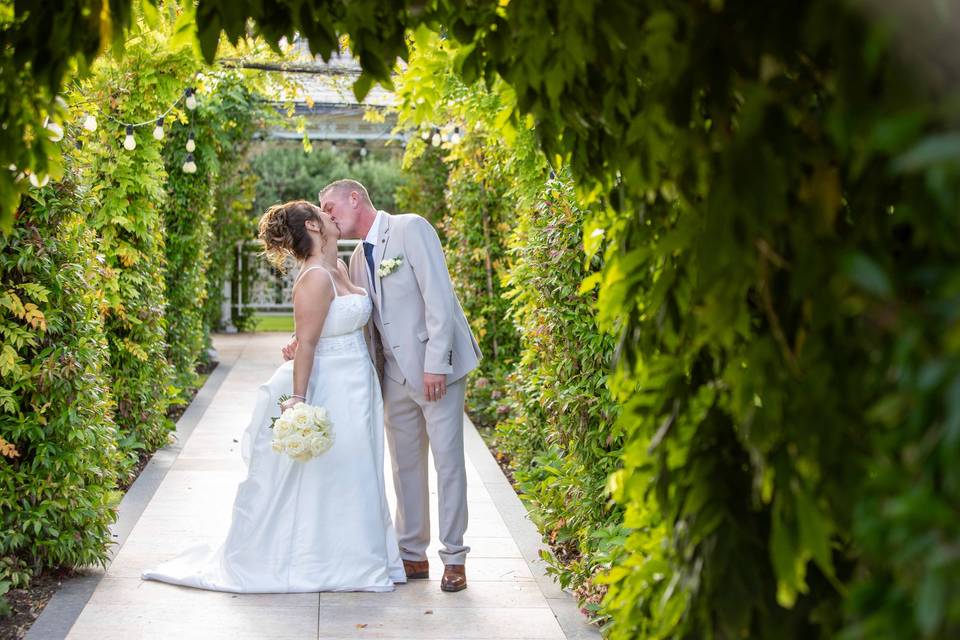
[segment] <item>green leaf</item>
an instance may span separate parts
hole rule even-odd
[[[945,610],[947,595],[945,582],[940,572],[927,569],[923,576],[916,593],[914,607],[917,624],[925,636],[932,637],[941,624]]]
[[[880,298],[889,298],[894,291],[887,275],[877,263],[863,253],[857,252],[846,255],[842,262],[843,272],[854,282],[866,291]]]
[[[941,163],[960,160],[960,132],[951,132],[928,136],[907,152],[895,159],[892,164],[893,170],[898,173],[906,173],[926,169]]]

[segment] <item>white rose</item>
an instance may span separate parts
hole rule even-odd
[[[292,457],[295,457],[305,452],[306,448],[305,440],[298,434],[294,433],[287,436],[284,440],[285,449],[286,453]]]
[[[271,447],[274,452],[278,454],[283,454],[285,451],[284,443],[282,440],[274,438],[271,443]]]
[[[328,438],[322,434],[318,433],[315,433],[309,437],[307,441],[310,449],[313,455],[317,456],[325,452],[330,446],[332,444]]]
[[[291,412],[293,417],[295,418],[299,416],[309,416],[310,412],[310,406],[305,403],[306,402],[301,402],[294,406]]]
[[[302,428],[310,423],[310,417],[307,413],[301,412],[293,415],[292,418],[293,423],[299,428]]]
[[[282,439],[291,433],[293,429],[292,423],[282,418],[275,423],[273,428],[274,432],[274,437]]]

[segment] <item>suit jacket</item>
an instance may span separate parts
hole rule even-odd
[[[453,288],[438,235],[428,220],[414,214],[393,215],[383,212],[373,257],[376,287],[371,291],[369,271],[363,250],[363,242],[359,243],[350,259],[349,271],[352,282],[366,290],[374,302],[374,313],[379,312],[383,336],[372,318],[365,330],[368,347],[380,373],[401,382],[405,381],[418,391],[422,391],[424,373],[446,374],[448,384],[458,380],[475,368],[482,356]],[[401,260],[397,269],[382,277],[376,274],[384,260],[397,258]],[[392,359],[384,358],[383,349],[391,349]]]

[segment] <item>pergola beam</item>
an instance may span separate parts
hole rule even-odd
[[[264,62],[230,58],[219,60],[220,64],[228,68],[240,68],[282,72],[335,76],[358,76],[361,72],[360,68],[335,66],[323,64],[287,63]]]

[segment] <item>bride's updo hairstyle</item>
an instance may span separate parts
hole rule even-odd
[[[259,222],[259,238],[264,244],[264,254],[271,263],[281,271],[285,271],[285,261],[288,256],[292,256],[301,262],[309,256],[313,248],[309,233],[304,225],[307,220],[314,220],[320,223],[321,235],[323,237],[323,226],[319,216],[319,207],[305,200],[296,200],[272,206],[264,213]]]

